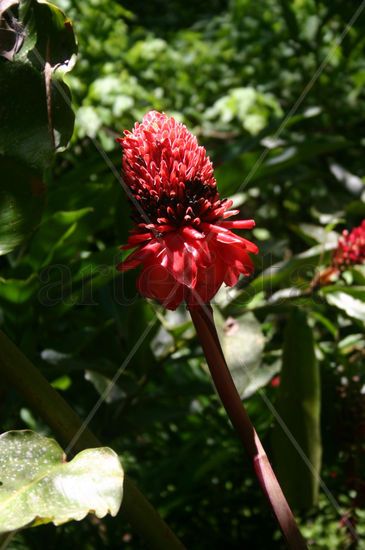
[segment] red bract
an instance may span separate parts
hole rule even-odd
[[[247,276],[253,272],[253,264],[247,252],[257,253],[256,245],[233,233],[230,229],[251,229],[255,225],[253,220],[227,221],[230,217],[238,214],[238,210],[229,210],[233,202],[220,198],[213,172],[213,167],[204,147],[198,146],[197,140],[184,125],[161,113],[152,111],[145,115],[141,124],[136,123],[132,132],[126,131],[124,137],[119,139],[123,150],[123,172],[125,183],[129,187],[133,219],[135,224],[127,243],[122,249],[137,249],[117,266],[121,272],[143,265],[138,281],[138,289],[142,295],[157,300],[169,309],[174,309],[184,300],[190,305],[209,302],[224,282],[231,287],[236,283],[240,274]]]
[[[354,228],[351,232],[344,230],[339,240],[337,248],[334,253],[332,261],[333,266],[339,269],[343,269],[350,265],[361,264],[365,262],[365,220],[363,220],[360,226]]]

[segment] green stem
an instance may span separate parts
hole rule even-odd
[[[82,428],[83,422],[68,404],[48,382],[40,372],[7,337],[4,333],[0,330],[0,375],[3,381],[15,388],[33,410],[37,412],[52,429],[62,444],[66,446]],[[144,539],[149,548],[159,550],[182,550],[184,547],[160,516],[131,480],[126,475],[124,485],[124,495],[121,512],[135,531],[139,533]],[[81,432],[74,446],[76,452],[86,448],[101,447],[101,443],[89,429],[85,428]]]
[[[293,515],[271,466],[265,451],[245,409],[236,388],[225,360],[216,329],[211,306],[196,306],[189,308],[191,316],[206,358],[215,386],[227,413],[252,462],[254,470],[261,487],[272,509],[289,547],[294,550],[306,550],[307,546],[300,532]]]

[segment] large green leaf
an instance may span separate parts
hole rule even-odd
[[[301,287],[303,282],[303,273],[308,272],[309,276],[313,276],[316,270],[321,263],[325,263],[330,257],[331,253],[335,246],[331,242],[326,244],[316,245],[302,253],[294,256],[288,260],[283,261],[272,265],[260,273],[250,284],[243,288],[236,288],[232,289],[227,293],[228,301],[222,305],[226,313],[235,314],[241,311],[258,293],[266,291],[271,291],[281,285],[288,283],[293,283],[297,278],[301,283]]]
[[[0,198],[0,255],[8,253],[28,238],[40,221],[44,201],[45,187],[36,172],[18,162],[17,163],[8,158],[0,158],[0,171],[1,175]]]
[[[26,526],[52,522],[57,525],[72,520],[81,520],[89,513],[93,513],[100,518],[109,513],[115,517],[121,504],[123,488],[123,471],[117,455],[109,448],[88,449],[81,452],[69,463],[65,462],[65,455],[57,442],[31,431],[8,431],[0,436],[0,532],[7,532]]]
[[[265,385],[279,369],[279,365],[276,363],[270,366],[261,364],[265,341],[260,325],[252,313],[247,313],[236,318],[228,317],[225,321],[216,309],[215,314],[216,324],[222,347],[228,366],[237,389],[242,398],[246,398]]]
[[[0,154],[15,157],[40,170],[44,169],[51,163],[54,153],[58,148],[66,146],[72,134],[74,121],[69,90],[60,78],[64,72],[72,68],[77,51],[77,47],[71,23],[60,9],[45,1],[39,2],[35,0],[21,0],[18,9],[8,16],[14,27],[21,35],[22,45],[15,55],[8,55],[0,60]]]
[[[11,156],[21,160],[31,166],[40,170],[49,165],[53,158],[54,150],[51,138],[47,109],[47,101],[45,84],[43,75],[29,64],[0,61],[0,154]],[[52,85],[51,101],[52,105],[52,125],[56,148],[63,147],[68,143],[73,131],[74,116],[70,104],[70,96],[67,86],[59,80],[56,85]],[[26,90],[26,98],[23,91]]]
[[[349,287],[334,285],[322,289],[322,293],[329,304],[332,305],[341,310],[349,317],[365,322],[365,287]]]
[[[66,16],[57,6],[45,0],[22,0],[20,3],[20,17],[23,24],[25,24],[25,31],[28,41],[21,49],[15,59],[24,59],[26,55],[31,62],[37,67],[42,70],[46,60],[53,69],[61,69],[64,73],[72,68],[76,60],[77,46],[73,30],[72,22]]]
[[[297,509],[307,509],[314,505],[318,500],[319,478],[322,453],[320,427],[320,380],[318,366],[315,355],[313,335],[308,323],[304,312],[295,307],[286,325],[281,376],[277,406],[277,416],[272,439],[275,469],[287,498],[290,504]]]

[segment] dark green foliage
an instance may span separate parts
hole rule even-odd
[[[6,254],[20,244],[29,237],[35,227],[39,224],[44,203],[45,187],[43,183],[36,172],[31,168],[20,162],[15,164],[11,158],[7,157],[3,157],[1,161],[2,174],[2,180],[0,190],[0,215],[1,219],[0,234],[0,255]]]
[[[54,162],[41,71],[34,56],[28,55],[36,43],[44,53],[44,32],[7,46],[11,59],[0,59],[0,150],[17,164],[0,166],[0,246],[6,246],[0,260],[0,326],[38,367],[84,419],[122,364],[125,364],[114,388],[90,423],[98,439],[121,454],[125,468],[189,548],[283,548],[283,543],[257,487],[249,465],[215,395],[185,309],[168,315],[139,297],[135,289],[136,273],[118,274],[114,266],[123,254],[117,247],[126,241],[130,225],[127,199],[109,165],[120,168],[120,151],[114,139],[152,107],[181,118],[210,151],[222,196],[234,196],[243,216],[257,220],[252,238],[261,246],[253,279],[217,296],[216,306],[229,329],[249,311],[261,325],[259,336],[265,344],[254,364],[252,385],[257,391],[246,400],[248,411],[270,455],[274,418],[271,407],[278,407],[289,364],[300,362],[300,374],[291,370],[290,399],[305,386],[318,403],[318,371],[321,379],[322,479],[335,501],[320,489],[318,504],[299,516],[304,533],[315,549],[360,548],[364,537],[365,494],[363,489],[364,455],[364,300],[365,274],[362,266],[347,271],[335,285],[311,293],[310,284],[317,272],[327,266],[341,230],[355,226],[364,218],[364,153],[365,11],[338,44],[339,38],[360,3],[353,2],[238,0],[228,2],[137,2],[58,0],[73,23],[79,42],[79,61],[66,78],[75,105],[76,123],[70,146]],[[110,518],[55,528],[47,526],[17,534],[10,548],[145,548],[123,520]],[[14,392],[0,386],[3,429],[30,428],[43,433],[50,431]],[[54,124],[59,145],[66,145],[72,129],[72,115],[54,83]],[[77,51],[66,26],[61,32],[59,14],[53,7],[47,15],[54,21],[55,53],[62,64]],[[44,187],[34,183],[33,174],[53,162],[41,221]],[[258,390],[267,372],[276,372],[284,361],[282,390],[270,383]],[[291,483],[310,481],[300,462]],[[7,76],[19,68],[22,84],[15,86]],[[304,417],[288,418],[288,426],[295,430]],[[344,517],[354,524],[352,532],[345,523]],[[106,151],[111,164],[107,165],[101,149]]]
[[[54,154],[54,148],[51,141],[48,121],[45,83],[43,74],[28,63],[2,61],[0,67],[0,97],[1,111],[0,152],[5,155],[12,156],[26,163],[40,172],[52,162]],[[70,99],[70,95],[66,86],[58,81],[57,86],[52,88],[52,95],[53,127],[60,137],[56,143],[57,147],[66,146],[72,134],[74,118],[70,107],[67,103]],[[24,90],[26,91],[28,101],[24,102]]]
[[[294,309],[289,317],[285,331],[280,386],[278,391],[277,408],[278,417],[276,421],[273,436],[273,455],[278,477],[285,494],[291,506],[295,509],[308,509],[318,504],[319,481],[322,451],[320,429],[320,384],[319,369],[315,354],[313,334],[307,322],[306,315],[300,310]],[[307,459],[303,461],[302,453]],[[293,446],[293,439],[297,446]]]

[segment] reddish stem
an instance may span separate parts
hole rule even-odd
[[[246,450],[251,458],[256,476],[264,493],[267,498],[289,547],[296,550],[306,549],[307,545],[300,532],[293,515],[270,464],[267,455],[244,407],[227,366],[215,326],[211,305],[189,307],[189,310],[201,344],[217,391],[228,415]]]

